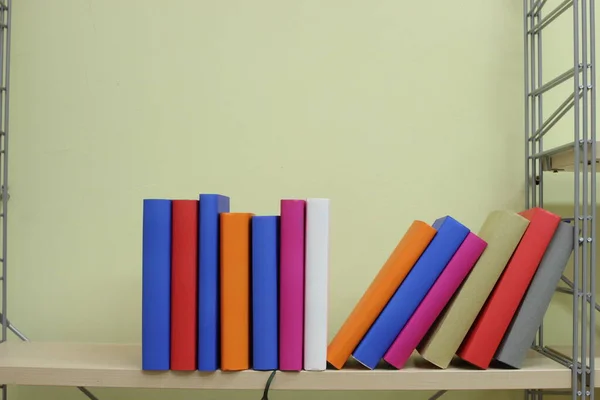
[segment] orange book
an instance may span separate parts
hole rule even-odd
[[[437,232],[434,228],[422,221],[414,221],[368,288],[329,345],[327,351],[327,361],[334,367],[339,369],[343,366],[397,289]]]
[[[221,347],[221,369],[226,371],[249,370],[250,356],[250,231],[251,213],[220,213],[220,265]]]

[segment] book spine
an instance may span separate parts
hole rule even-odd
[[[473,325],[463,341],[457,355],[464,360],[482,369],[487,369],[511,322],[533,277],[561,219],[556,215],[540,208],[534,208],[520,214],[529,220],[530,222],[520,242],[502,274],[485,303]]]
[[[305,221],[305,200],[281,200],[280,263],[280,343],[279,366],[281,370],[288,370],[297,371],[303,368],[304,295]]]
[[[396,246],[378,273],[332,340],[329,344],[327,350],[327,361],[335,368],[340,369],[349,357],[378,316],[425,249],[436,234],[436,230],[425,222],[416,220],[411,225]]]
[[[171,266],[171,200],[149,199],[143,201],[142,276],[142,370],[168,370],[170,366],[170,298]]]
[[[171,273],[171,370],[196,370],[197,334],[197,267],[198,263],[197,256],[198,200],[172,200],[172,232]]]
[[[220,213],[221,257],[220,283],[221,292],[221,370],[228,371],[245,370],[249,368],[250,358],[250,259],[250,225],[252,214],[248,213]]]
[[[439,218],[432,226],[438,232],[408,275],[362,340],[354,352],[353,357],[368,368],[373,369],[382,358],[438,277],[469,233],[469,229],[450,217]]]
[[[330,205],[330,199],[307,199],[306,208],[306,254],[304,328],[304,370],[326,370],[327,348],[328,298],[329,239]]]
[[[252,337],[252,368],[256,370],[278,370],[278,359],[279,355],[278,344],[279,340],[278,309],[279,263],[279,216],[254,216],[252,220],[252,233],[251,237],[252,243]]]
[[[218,361],[220,352],[219,329],[220,324],[219,313],[219,265],[220,243],[219,214],[230,212],[230,201],[229,197],[217,194],[199,194],[199,222],[198,247],[199,251],[198,262],[198,347],[197,351],[198,369],[202,371],[216,371],[220,366]]]
[[[485,249],[487,244],[473,233],[469,233],[464,241],[430,290],[384,356],[384,360],[393,366],[399,369],[403,368],[410,356],[455,292]]]
[[[527,352],[534,340],[540,326],[571,255],[573,251],[574,228],[569,222],[561,222],[558,227],[546,251],[519,309],[494,357],[498,361],[514,368],[521,368]]]

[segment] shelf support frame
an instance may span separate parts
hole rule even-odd
[[[0,87],[4,89],[0,91],[0,167],[2,170],[0,174],[0,192],[2,208],[0,215],[2,229],[1,254],[0,260],[1,268],[1,277],[2,305],[1,310],[2,316],[0,322],[2,326],[0,338],[0,343],[7,340],[7,287],[8,283],[7,274],[7,230],[8,202],[9,198],[8,191],[8,156],[9,122],[10,66],[11,22],[11,15],[12,11],[11,0],[6,0],[0,8],[0,57]],[[6,393],[5,387],[2,394]]]
[[[558,287],[556,291],[572,294],[573,315],[572,320],[572,348],[569,356],[558,352],[544,344],[544,326],[542,322],[531,348],[571,369],[572,385],[570,392],[572,400],[594,399],[594,373],[589,372],[595,370],[595,337],[596,311],[600,311],[596,298],[596,162],[595,32],[595,0],[565,0],[543,17],[542,10],[546,0],[523,0],[524,57],[525,208],[544,207],[544,161],[561,148],[543,150],[544,136],[548,134],[560,119],[569,112],[573,112],[573,187],[574,215],[568,222],[572,224],[576,233],[573,245],[573,281],[563,276],[563,281],[568,287]],[[542,31],[570,8],[572,12],[572,38],[573,42],[572,67],[543,85]],[[543,117],[543,98],[545,94],[572,78],[573,92],[545,121]],[[541,400],[547,391],[532,390],[525,391],[525,400]]]
[[[9,198],[8,189],[8,146],[9,130],[10,58],[11,30],[11,17],[12,9],[11,0],[5,0],[0,5],[0,169],[0,200],[2,207],[0,214],[2,232],[0,265],[1,281],[1,308],[0,322],[1,328],[0,339],[0,343],[5,342],[7,338],[8,321],[7,316],[7,228],[8,202]],[[1,384],[1,400],[8,400],[8,389],[5,384]]]

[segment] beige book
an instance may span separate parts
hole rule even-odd
[[[422,357],[440,368],[447,368],[499,278],[523,235],[529,223],[527,219],[513,212],[507,211],[493,211],[487,217],[478,234],[488,245],[468,276],[417,348]]]

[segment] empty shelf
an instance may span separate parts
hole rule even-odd
[[[567,144],[548,150],[544,151],[533,156],[533,157],[541,159],[542,171],[552,171],[556,172],[563,171],[573,171],[575,163],[575,147],[573,142]],[[586,146],[581,147],[580,155],[581,163],[583,162],[583,151],[587,151],[588,157],[588,165],[592,165],[592,154],[591,144],[587,144]],[[595,162],[597,165],[600,158],[598,152],[596,156]],[[600,142],[596,142],[597,146]]]

